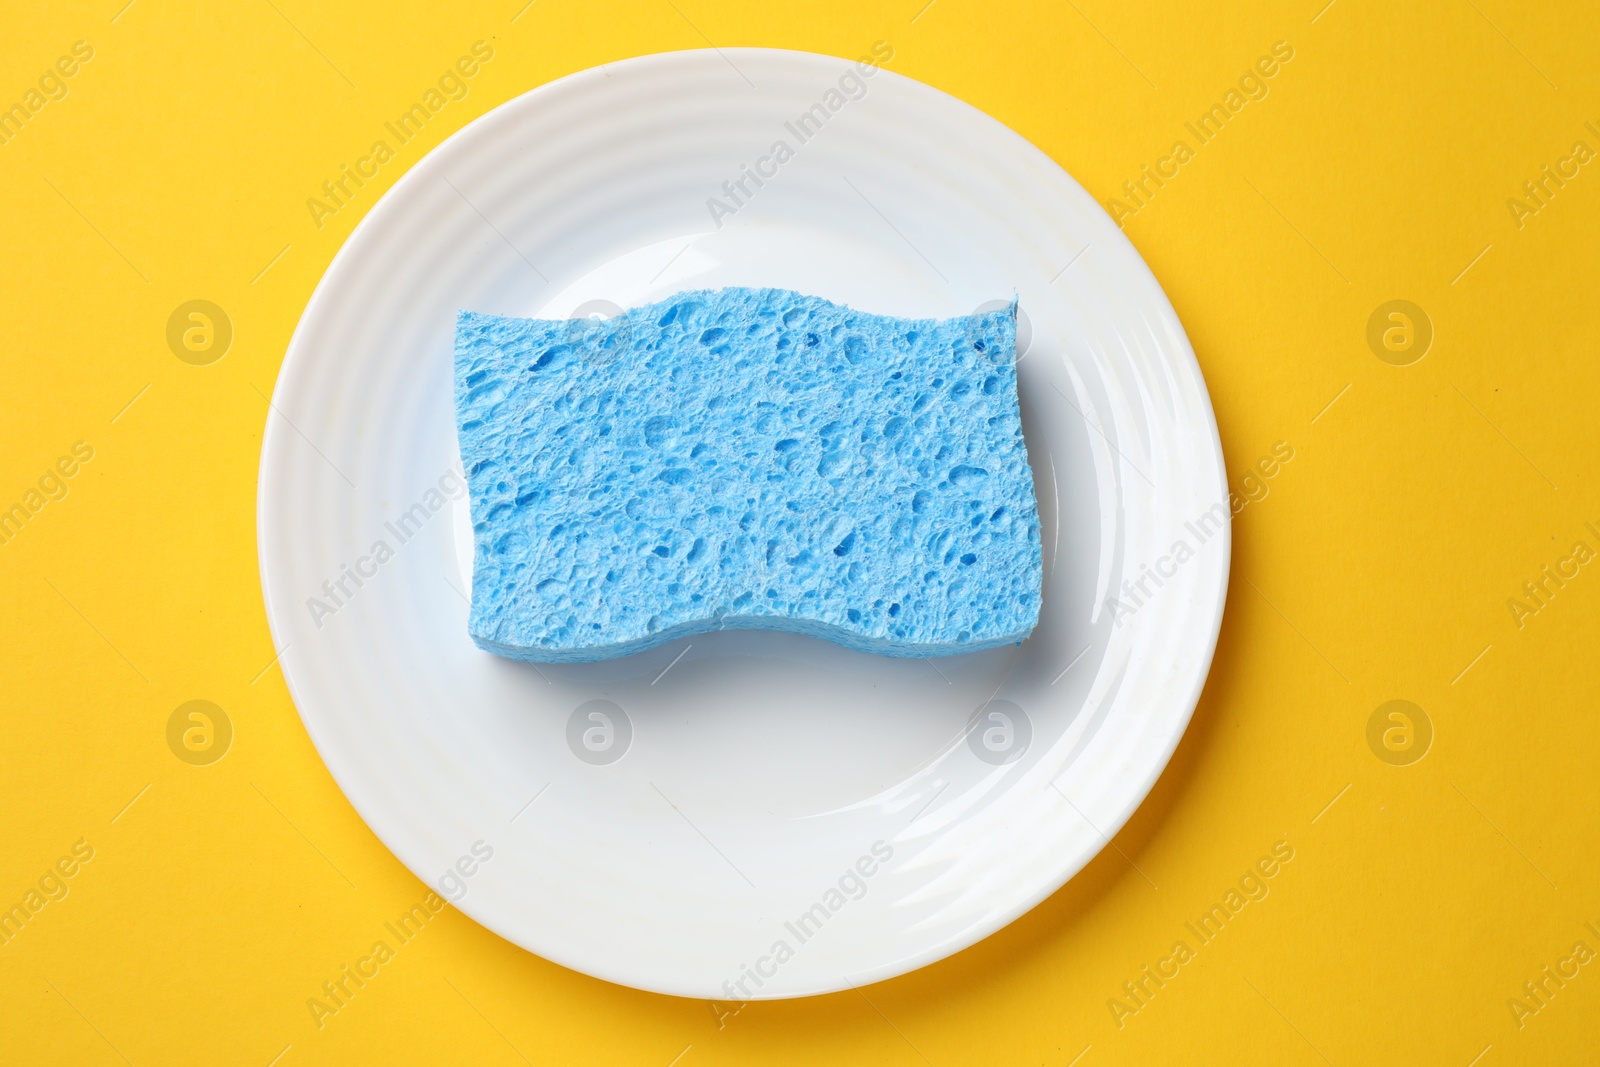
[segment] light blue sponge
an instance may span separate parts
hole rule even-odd
[[[685,293],[605,320],[532,320],[459,312],[455,344],[455,401],[461,454],[469,482],[475,547],[470,633],[480,648],[517,659],[571,663],[625,655],[686,635],[723,628],[775,629],[825,638],[857,650],[895,656],[943,656],[1020,642],[1034,629],[1040,611],[1042,572],[1037,508],[1020,422],[1014,363],[1015,307],[961,319],[911,320],[873,315],[786,290],[731,288]]]

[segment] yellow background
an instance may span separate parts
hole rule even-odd
[[[1458,0],[1146,4],[1083,0],[997,6],[961,0],[773,5],[705,0],[364,5],[338,10],[300,0],[5,4],[0,104],[10,104],[80,38],[96,54],[0,153],[0,320],[4,325],[0,508],[19,500],[80,439],[96,454],[0,553],[0,655],[3,659],[0,904],[13,904],[81,837],[96,854],[0,954],[0,1058],[22,1064],[640,1063],[1273,1063],[1593,1063],[1600,1038],[1600,965],[1589,964],[1519,1026],[1506,1002],[1600,926],[1600,732],[1597,722],[1600,565],[1588,564],[1520,628],[1506,602],[1600,526],[1599,400],[1600,166],[1589,164],[1519,228],[1506,202],[1581,139],[1600,151],[1600,18],[1588,4]],[[648,52],[757,44],[859,57],[881,38],[896,49],[888,67],[971,101],[1043,148],[1103,202],[1154,161],[1277,40],[1296,56],[1125,228],[1170,295],[1205,369],[1234,483],[1280,440],[1296,453],[1236,519],[1233,575],[1216,662],[1189,732],[1156,789],[1111,848],[1040,908],[972,950],[865,991],[741,1009],[619,989],[537,959],[448,909],[319,1031],[305,1003],[426,891],[366,829],[317,758],[277,671],[258,586],[254,493],[266,403],[292,329],[333,254],[383,189],[448,133],[505,100],[566,73]],[[317,230],[304,203],[476,39],[491,40],[497,56],[353,204]],[[1296,850],[1270,889],[1120,1028],[1106,1005],[1280,838]],[[178,361],[164,342],[168,315],[191,298],[217,302],[236,329],[227,357],[203,368]],[[165,741],[168,715],[192,698],[217,702],[236,728],[231,752],[210,767],[181,763]],[[1423,307],[1436,335],[1420,362],[1396,368],[1367,348],[1368,315],[1396,297]],[[1420,705],[1436,734],[1420,763],[1389,766],[1367,746],[1368,716],[1391,698]]]

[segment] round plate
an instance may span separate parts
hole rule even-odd
[[[1199,696],[1220,625],[1229,558],[1228,495],[1217,430],[1200,371],[1175,314],[1145,264],[1092,198],[1044,154],[993,119],[927,85],[838,58],[776,50],[725,49],[654,55],[575,74],[506,103],[449,139],[403,176],[353,232],[310,301],[284,361],[263,443],[258,540],[267,610],[288,685],[315,745],[357,811],[409,869],[483,925],[540,956],[607,980],[674,995],[741,1000],[819,994],[895,976],[962,949],[1032,908],[1094,857],[1146,795],[1178,742]],[[1042,523],[1046,575],[1041,624],[1022,646],[939,659],[881,659],[796,635],[722,631],[605,663],[555,666],[514,663],[477,650],[466,634],[471,538],[453,426],[452,333],[456,309],[555,318],[720,285],[789,287],[876,314],[953,317],[1020,296],[1020,399]]]

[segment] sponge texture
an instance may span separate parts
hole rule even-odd
[[[633,653],[678,637],[721,628],[775,629],[814,635],[861,651],[898,656],[945,656],[1022,641],[1037,623],[1043,582],[1038,517],[1019,415],[1015,367],[1015,307],[948,321],[875,316],[783,289],[690,291],[605,321],[516,319],[460,311],[455,340],[455,397],[460,449],[470,489],[475,548],[470,633],[479,647],[508,657],[545,662],[588,661]]]

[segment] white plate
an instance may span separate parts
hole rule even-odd
[[[891,977],[958,951],[1031,909],[1092,858],[1144,798],[1179,740],[1201,691],[1220,623],[1229,558],[1226,481],[1214,418],[1196,359],[1166,298],[1137,253],[1093,200],[1048,157],[996,121],[939,91],[885,70],[861,80],[846,60],[771,49],[658,54],[576,74],[497,107],[417,163],[356,227],[311,300],[284,361],[263,446],[258,525],[264,598],[288,685],[315,745],[355,808],[404,864],[484,926],[544,957],[604,979],[670,994],[736,1000],[818,994]],[[601,664],[532,667],[479,652],[466,635],[470,540],[465,499],[446,500],[458,463],[451,403],[452,322],[458,307],[507,315],[565,316],[592,300],[630,307],[689,287],[783,286],[882,314],[950,317],[1017,294],[1033,335],[1019,366],[1024,423],[1040,506],[1046,570],[1042,623],[1024,646],[937,660],[880,659],[795,635],[724,631]],[[735,205],[722,188],[745,164],[776,173]],[[827,121],[803,143],[790,126],[816,104]],[[713,221],[709,197],[739,210]],[[783,140],[794,157],[760,163]]]

